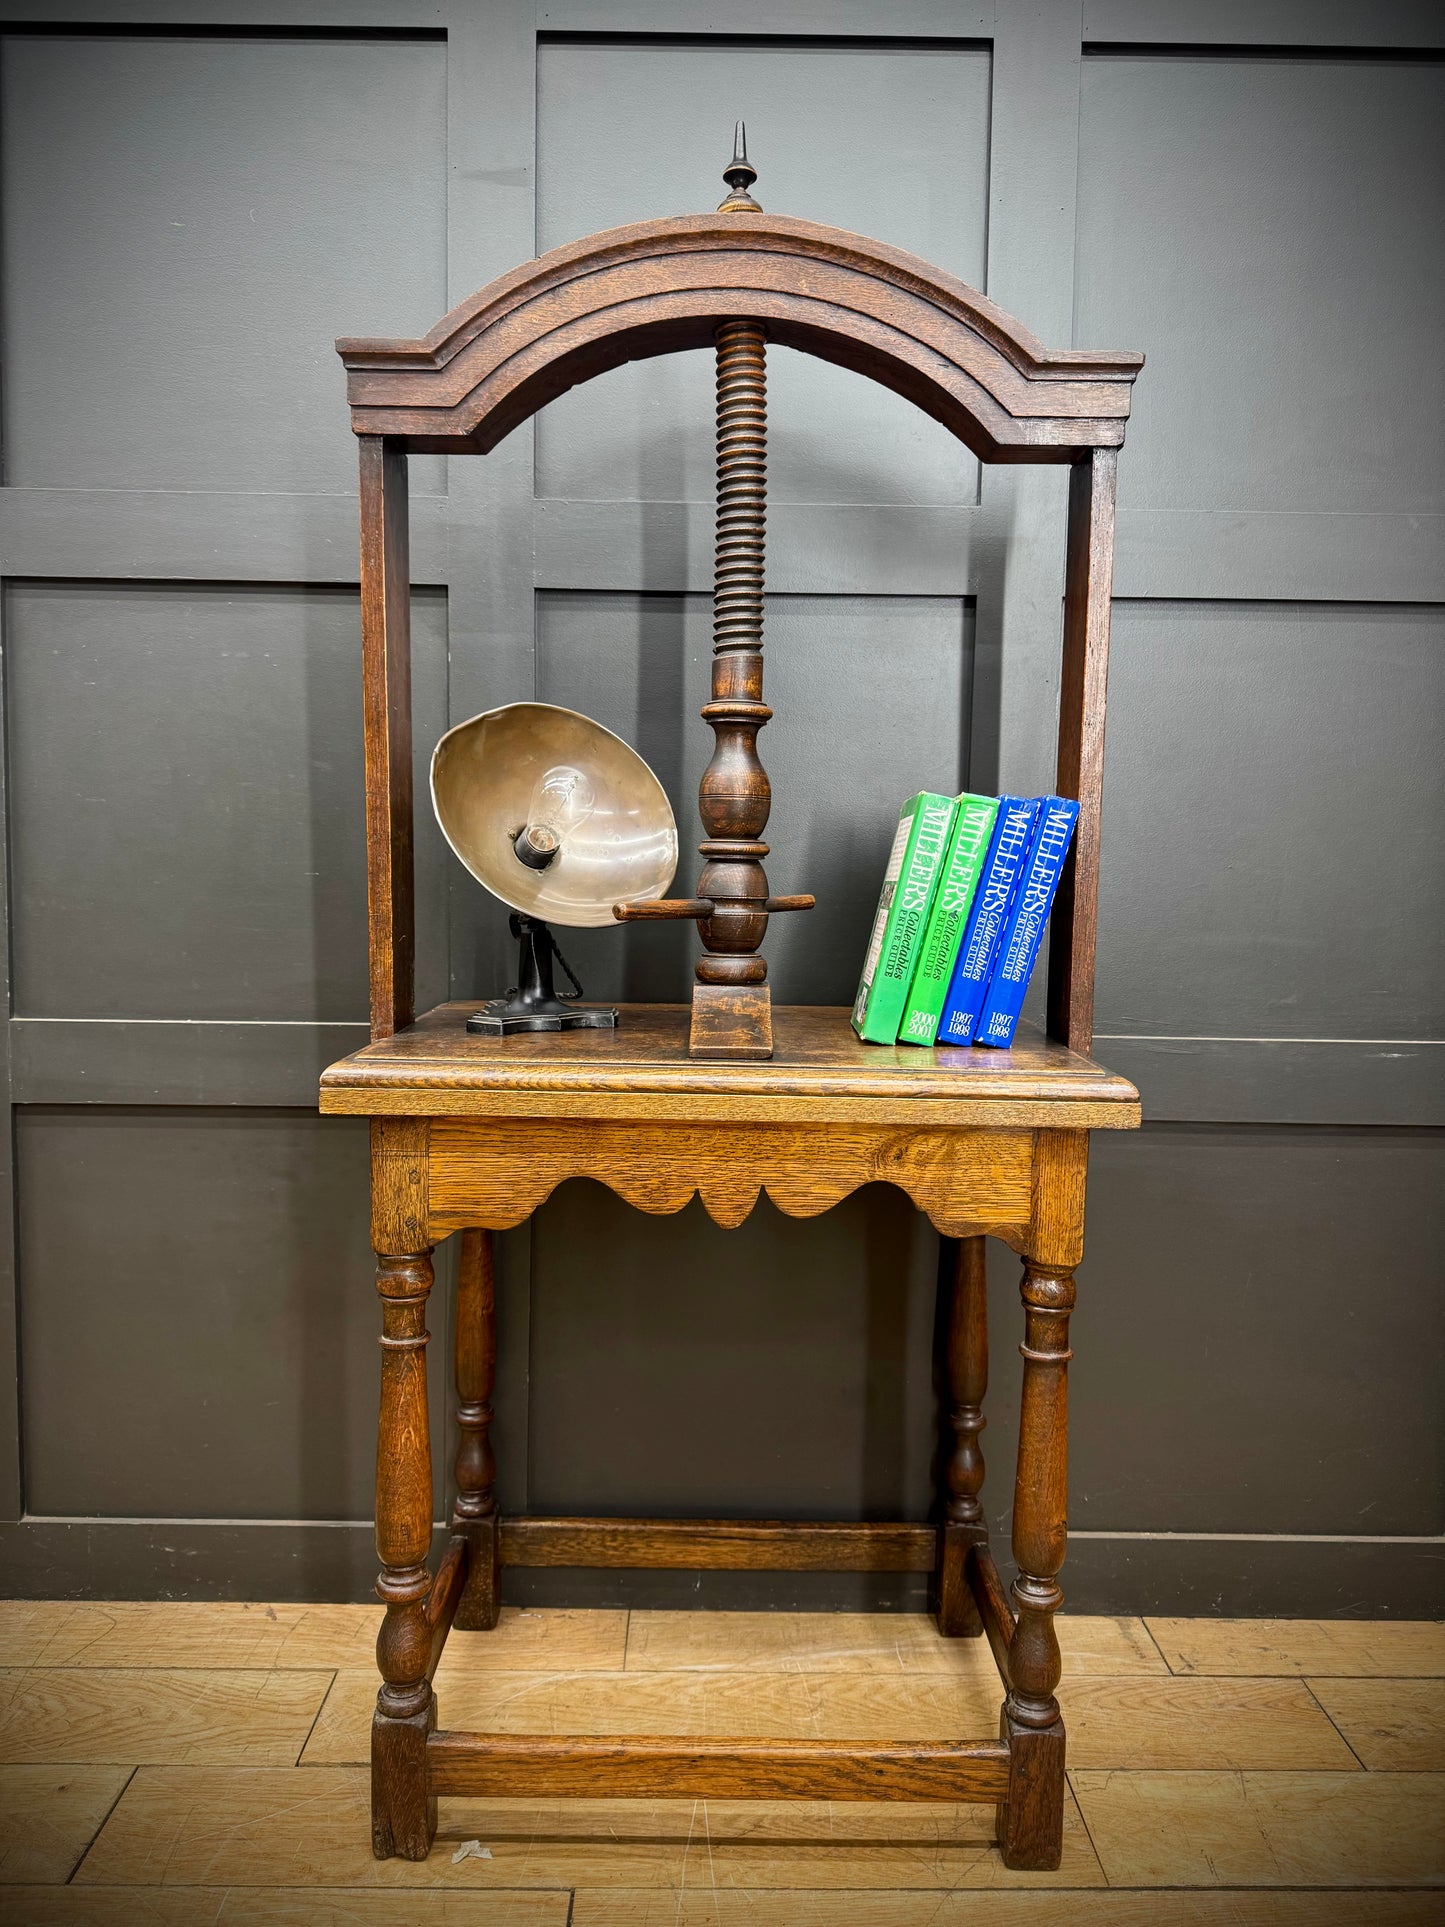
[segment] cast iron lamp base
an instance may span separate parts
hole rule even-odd
[[[467,1033],[503,1036],[523,1032],[558,1032],[584,1028],[615,1028],[618,1022],[618,1011],[611,1007],[580,1004],[581,986],[558,951],[546,922],[516,912],[509,919],[512,934],[519,939],[519,983],[506,997],[492,1000],[466,1020]],[[554,987],[553,967],[554,956],[575,988],[571,996],[557,994]]]

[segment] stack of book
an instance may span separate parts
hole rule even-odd
[[[900,815],[853,1011],[853,1027],[866,1043],[1007,1047],[1011,1044],[1078,815],[1078,803],[1059,797],[947,796],[924,792],[909,800]]]

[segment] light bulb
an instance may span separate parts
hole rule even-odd
[[[547,770],[538,780],[531,793],[526,824],[514,835],[513,846],[518,859],[529,868],[540,870],[550,866],[573,833],[592,815],[596,805],[595,791],[586,774],[570,765],[558,765]]]

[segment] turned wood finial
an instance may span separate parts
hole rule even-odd
[[[748,191],[757,178],[757,172],[747,158],[745,122],[739,120],[735,127],[734,155],[722,174],[731,192],[719,206],[718,212],[762,212],[761,207]]]

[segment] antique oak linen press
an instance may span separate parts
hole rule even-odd
[[[1066,1757],[1054,1620],[1065,1548],[1066,1382],[1090,1129],[1137,1126],[1137,1092],[1089,1061],[1116,466],[1139,355],[1049,351],[978,292],[889,245],[759,209],[740,145],[719,211],[608,230],[530,261],[454,309],[423,340],[341,340],[360,466],[372,1044],[324,1073],[322,1111],[371,1117],[373,1229],[384,1330],[375,1523],[383,1604],[372,1766],[374,1852],[424,1859],[435,1835],[437,1796],[691,1796],[996,1802],[1003,1860],[1019,1870],[1059,1865]],[[945,425],[985,462],[1065,463],[1070,468],[1057,789],[1081,804],[1073,858],[1054,910],[1045,1038],[1025,1034],[1011,1051],[862,1046],[844,1009],[771,1008],[760,942],[771,910],[807,908],[810,899],[770,899],[762,864],[769,795],[755,740],[770,713],[762,701],[764,344],[769,340],[828,359],[890,387]],[[692,1006],[624,1006],[620,1028],[501,1038],[466,1034],[469,1004],[448,1004],[414,1020],[407,461],[413,451],[482,455],[553,397],[628,360],[705,347],[718,354],[719,497],[712,724],[718,745],[701,787],[705,865],[695,898],[639,910],[698,919],[704,944]],[[696,1193],[719,1225],[739,1225],[764,1189],[782,1212],[813,1216],[873,1180],[897,1184],[958,1247],[945,1371],[953,1442],[944,1466],[940,1524],[501,1518],[489,1434],[495,1353],[490,1231],[520,1224],[569,1176],[598,1180],[644,1211],[675,1213]],[[939,1633],[988,1638],[1005,1686],[999,1738],[941,1743],[489,1735],[439,1730],[432,1680],[448,1632],[494,1627],[502,1565],[937,1572]],[[1023,1257],[1023,1374],[1009,1600],[991,1556],[980,1498],[986,1376],[985,1235],[1003,1239]],[[433,1573],[425,1320],[434,1245],[460,1232],[455,1371],[460,1435],[450,1541]]]

